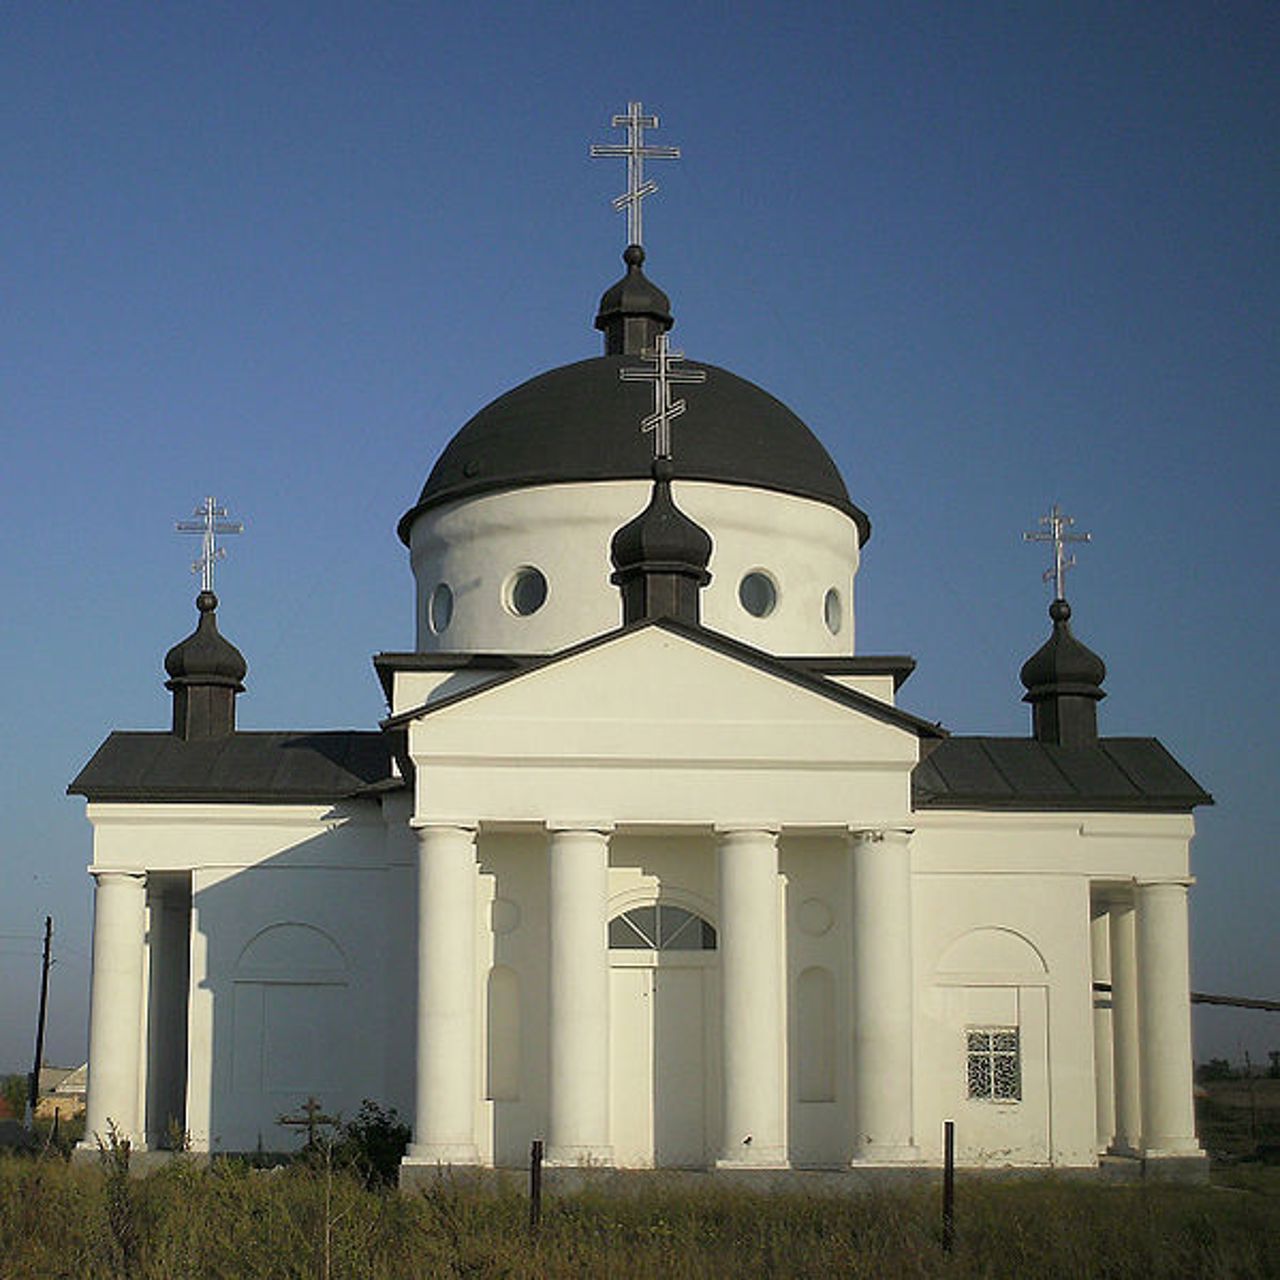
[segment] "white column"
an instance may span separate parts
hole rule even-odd
[[[405,1159],[409,1163],[469,1164],[478,1162],[476,1131],[478,1080],[476,1000],[476,828],[460,825],[416,824],[418,875],[418,958],[415,1138]]]
[[[853,893],[852,916],[854,1021],[853,1039],[854,1161],[875,1163],[918,1159],[913,1130],[913,978],[911,908],[910,832],[901,830],[853,831]]]
[[[1139,1058],[1138,1009],[1135,926],[1135,910],[1132,902],[1126,899],[1114,899],[1109,906],[1110,932],[1110,963],[1112,990],[1112,1026],[1114,1085],[1114,1151],[1121,1154],[1137,1154],[1141,1146],[1141,1099]]]
[[[611,1163],[609,1096],[609,974],[607,924],[609,825],[588,827],[548,824],[549,936],[549,1066],[548,1163],[566,1165]]]
[[[722,987],[723,1131],[719,1167],[786,1167],[784,1132],[782,1065],[785,1037],[782,998],[782,954],[778,869],[777,831],[763,828],[717,828],[720,917],[719,943]]]
[[[1115,1133],[1114,1075],[1112,1041],[1112,998],[1110,992],[1092,990],[1094,1057],[1096,1135],[1097,1150],[1104,1153],[1111,1147]],[[1111,917],[1104,901],[1092,905],[1090,921],[1091,969],[1091,983],[1110,984],[1111,976],[1109,936]]]
[[[96,1137],[106,1140],[110,1124],[138,1150],[145,1145],[139,1112],[143,1003],[143,964],[145,933],[145,873],[96,870],[89,1054],[89,1073],[85,1145],[94,1146]]]
[[[1195,1135],[1189,984],[1189,954],[1186,883],[1177,881],[1139,883],[1137,890],[1137,954],[1140,1048],[1142,1067],[1142,1123],[1144,1156],[1153,1157],[1200,1155],[1200,1148]]]

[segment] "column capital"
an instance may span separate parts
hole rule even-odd
[[[744,835],[752,835],[765,836],[775,839],[781,834],[781,824],[773,824],[761,822],[755,823],[717,823],[713,825],[713,831],[716,837]]]
[[[608,837],[616,830],[616,824],[608,820],[570,819],[548,819],[543,825],[547,835],[554,835],[564,833],[589,833]]]
[[[879,827],[875,828],[864,828],[851,826],[847,828],[848,836],[852,843],[905,845],[909,844],[914,834],[914,828]]]
[[[1183,876],[1181,877],[1136,878],[1133,883],[1138,890],[1145,890],[1159,888],[1178,888],[1186,890],[1195,884],[1195,876]]]
[[[474,818],[445,819],[439,818],[424,818],[412,817],[409,822],[410,828],[417,832],[427,832],[435,830],[456,831],[464,831],[473,835],[478,832],[478,820]]]
[[[89,873],[98,884],[107,881],[135,881],[141,884],[145,882],[147,875],[146,870],[110,868],[101,868],[89,867]]]

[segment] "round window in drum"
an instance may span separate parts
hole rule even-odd
[[[841,629],[843,620],[842,602],[839,591],[832,587],[825,593],[823,608],[825,625],[832,635],[838,635]]]
[[[740,582],[738,590],[739,601],[746,612],[754,617],[763,618],[769,616],[775,609],[778,597],[777,587],[773,579],[763,571],[754,570],[745,574]]]
[[[527,617],[538,611],[546,601],[548,593],[548,583],[544,574],[537,567],[525,566],[516,570],[507,581],[504,592],[504,603],[509,611],[519,617]]]
[[[442,634],[448,627],[452,619],[454,603],[452,590],[447,583],[441,582],[434,589],[428,601],[427,618],[430,629],[434,634]]]

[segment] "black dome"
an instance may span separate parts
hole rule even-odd
[[[476,414],[453,438],[430,473],[417,504],[401,519],[397,532],[407,545],[412,522],[424,510],[451,501],[488,492],[568,482],[650,478],[652,462],[652,440],[639,426],[652,404],[651,386],[619,380],[621,367],[644,367],[634,355],[605,355],[550,370],[509,391]],[[782,403],[744,378],[690,358],[689,366],[707,369],[707,382],[678,390],[689,409],[674,425],[675,455],[680,478],[742,485],[784,492],[826,503],[849,515],[858,525],[860,543],[870,536],[870,520],[852,503],[835,463],[808,427]]]

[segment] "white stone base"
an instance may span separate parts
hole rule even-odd
[[[745,1149],[730,1156],[723,1156],[717,1159],[714,1166],[718,1170],[786,1170],[790,1168],[790,1163],[784,1148],[780,1147],[770,1148],[763,1147]]]
[[[480,1155],[476,1145],[468,1143],[436,1143],[434,1144],[410,1144],[401,1164],[410,1165],[480,1165]]]
[[[921,1162],[920,1149],[914,1145],[868,1144],[851,1159],[850,1166],[856,1168],[879,1165],[895,1165]]]
[[[544,1156],[543,1167],[572,1168],[613,1167],[613,1148],[608,1145],[562,1145],[548,1148]]]

